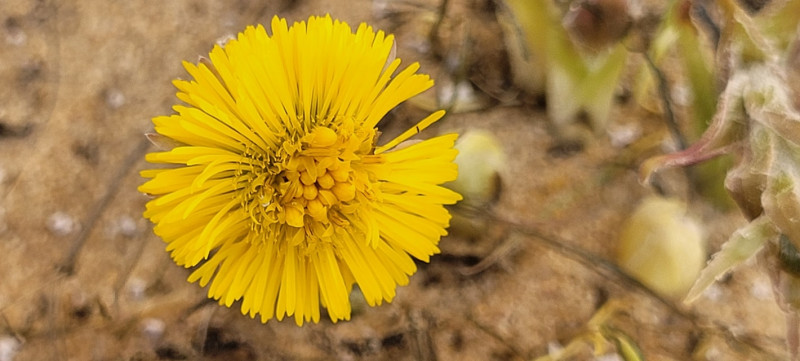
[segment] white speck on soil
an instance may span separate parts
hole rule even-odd
[[[115,228],[115,232],[125,237],[131,238],[135,236],[138,232],[138,227],[136,221],[132,217],[125,215],[117,219]]]
[[[163,320],[155,318],[146,318],[141,322],[142,331],[145,337],[150,341],[155,343],[160,340],[164,333],[166,326],[165,322]]]
[[[717,348],[713,347],[707,350],[704,355],[706,360],[716,360],[720,358],[721,353]]]
[[[724,294],[724,292],[721,287],[716,284],[713,284],[707,288],[702,295],[712,301],[717,302],[721,300]]]
[[[553,355],[558,353],[562,351],[564,346],[557,341],[550,341],[552,342],[548,342],[547,349],[548,347],[548,355]]]
[[[25,32],[19,29],[15,28],[7,32],[5,41],[6,40],[7,44],[15,46],[20,46],[24,45],[27,41],[27,36]]]
[[[675,103],[682,106],[686,106],[692,103],[694,97],[691,90],[688,86],[682,85],[675,85],[672,90],[672,98]]]
[[[49,231],[58,236],[64,236],[72,234],[78,230],[79,226],[73,217],[66,213],[61,211],[57,211],[49,216],[46,224]]]
[[[750,294],[756,298],[760,300],[769,300],[773,298],[773,288],[769,280],[764,278],[759,278],[753,283],[750,288]]]
[[[126,98],[124,94],[118,89],[109,89],[106,93],[106,102],[109,107],[113,109],[117,109],[123,106],[126,102]]]
[[[0,338],[0,361],[13,361],[21,345],[21,344],[15,337],[4,336]]]
[[[641,137],[643,131],[641,125],[634,123],[629,124],[617,125],[610,126],[607,132],[611,143],[615,148],[623,148],[632,143]]]
[[[140,301],[144,300],[145,296],[145,292],[147,287],[147,283],[144,279],[133,277],[128,282],[128,291],[130,296],[133,301]]]

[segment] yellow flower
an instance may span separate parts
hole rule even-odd
[[[394,38],[362,23],[354,34],[348,24],[325,17],[315,17],[288,27],[285,19],[273,18],[270,36],[262,26],[250,27],[222,47],[216,46],[199,65],[183,62],[193,81],[176,80],[177,97],[189,106],[174,105],[175,115],[154,117],[156,143],[169,144],[169,150],[147,154],[147,162],[173,165],[140,172],[148,181],[138,189],[157,198],[148,202],[144,216],[154,222],[154,232],[168,244],[166,248],[179,266],[196,267],[188,280],[204,287],[210,282],[208,296],[229,307],[240,299],[242,314],[259,315],[262,322],[294,315],[297,324],[319,320],[322,305],[334,322],[350,318],[349,292],[357,283],[370,306],[394,299],[396,286],[407,284],[416,267],[412,257],[427,262],[447,228],[451,217],[443,205],[458,202],[462,196],[439,185],[457,178],[455,134],[436,137],[404,147],[396,146],[445,115],[439,110],[383,146],[376,146],[378,134],[375,124],[395,106],[433,86],[431,78],[415,72],[420,68],[416,62],[393,76],[401,61],[393,57]]]

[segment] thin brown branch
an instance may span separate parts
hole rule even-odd
[[[143,137],[120,165],[110,181],[105,193],[95,205],[88,218],[86,227],[83,227],[73,240],[72,246],[58,268],[60,272],[70,276],[74,273],[76,260],[82,249],[96,225],[99,219],[110,204],[117,192],[124,178],[144,155],[151,143],[147,138]]]

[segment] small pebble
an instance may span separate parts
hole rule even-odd
[[[563,346],[560,342],[556,341],[551,341],[547,343],[548,355],[555,355],[559,353],[563,350]]]
[[[0,361],[13,361],[20,348],[21,344],[20,341],[13,337],[7,336],[2,336],[0,339]]]
[[[693,101],[694,96],[692,92],[691,88],[684,85],[675,85],[672,90],[672,99],[677,105],[686,106],[690,105]]]
[[[722,288],[716,284],[713,284],[707,288],[703,293],[704,297],[712,301],[717,302],[721,300],[724,294],[724,292]]]
[[[719,360],[722,355],[722,354],[718,348],[714,347],[707,348],[703,356],[707,360]]]
[[[132,300],[136,301],[140,301],[144,300],[146,294],[145,294],[147,287],[147,282],[140,278],[131,278],[128,282],[128,291],[130,296]]]
[[[389,0],[374,0],[372,3],[372,7],[373,15],[377,18],[383,18],[387,16],[390,12],[389,5]]]
[[[47,228],[54,234],[58,236],[65,236],[73,233],[78,230],[78,225],[74,218],[68,214],[61,211],[59,211],[50,215],[47,220]]]
[[[115,88],[107,90],[105,99],[108,106],[113,109],[117,109],[123,106],[126,102],[126,98],[124,94],[118,89]]]
[[[18,27],[14,26],[14,27],[7,28],[6,36],[5,41],[6,39],[7,44],[15,46],[20,46],[24,45],[27,41],[27,34]]]
[[[633,123],[629,124],[612,126],[608,128],[608,136],[613,147],[618,148],[622,148],[627,146],[639,139],[642,135],[643,130],[639,124]]]
[[[136,222],[132,217],[126,215],[119,218],[116,223],[117,232],[122,235],[126,237],[131,238],[135,236],[138,232],[138,228]]]
[[[155,343],[160,340],[164,333],[166,326],[165,321],[155,318],[147,318],[142,321],[142,332],[146,338]]]
[[[773,298],[773,288],[769,280],[761,278],[757,280],[752,284],[750,288],[750,292],[752,296],[759,300],[768,300]]]

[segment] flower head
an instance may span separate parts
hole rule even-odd
[[[262,322],[294,315],[297,324],[320,319],[320,306],[326,307],[332,322],[350,318],[349,291],[357,283],[370,306],[394,299],[396,286],[406,284],[416,268],[413,258],[426,261],[438,251],[437,244],[451,218],[443,205],[458,202],[460,195],[439,185],[457,178],[453,133],[402,147],[396,146],[443,116],[443,111],[434,112],[409,131],[378,147],[377,122],[396,105],[433,86],[429,76],[415,73],[420,66],[415,63],[395,74],[401,60],[392,58],[393,38],[362,23],[354,34],[348,25],[325,16],[287,26],[285,19],[273,18],[270,36],[262,26],[250,27],[223,46],[216,46],[200,64],[183,63],[193,81],[175,80],[178,98],[189,105],[174,105],[175,115],[154,117],[156,143],[168,144],[168,150],[147,154],[147,162],[173,165],[141,172],[149,180],[138,189],[156,197],[148,203],[144,215],[154,223],[154,232],[168,244],[167,249],[177,264],[195,268],[188,281],[210,286],[207,294],[228,307],[240,299],[242,314],[259,315]]]

